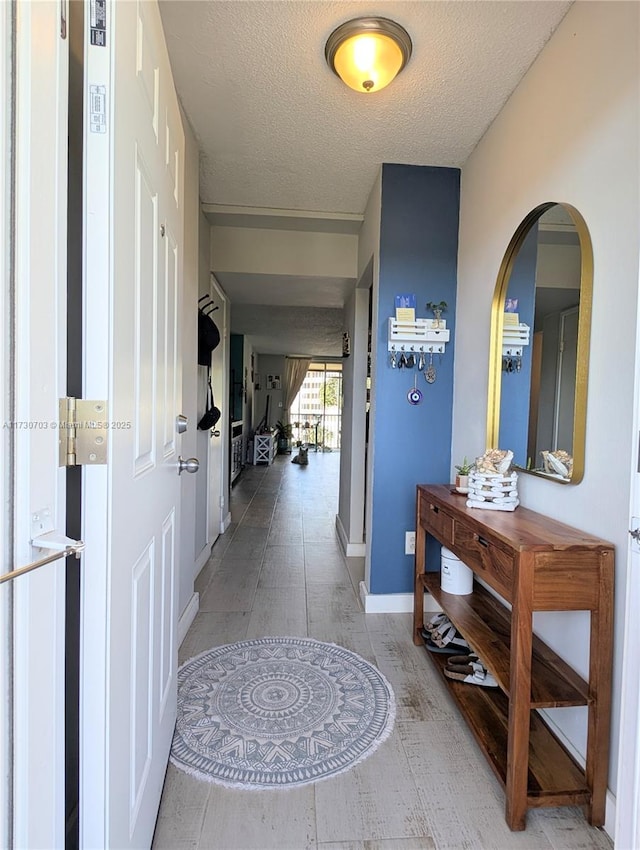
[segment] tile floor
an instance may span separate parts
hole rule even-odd
[[[605,833],[588,825],[577,807],[529,811],[526,831],[512,834],[504,822],[504,794],[422,648],[412,645],[410,614],[363,614],[357,591],[364,569],[363,559],[344,558],[335,534],[339,467],[339,454],[310,453],[308,468],[291,464],[289,455],[279,456],[272,466],[247,467],[232,490],[232,525],[215,543],[211,558],[195,581],[200,597],[200,610],[180,649],[180,663],[211,647],[262,635],[304,635],[343,645],[377,665],[393,686],[398,707],[394,733],[372,756],[345,774],[291,791],[239,791],[199,781],[169,765],[152,850],[395,850],[610,850],[614,846]]]

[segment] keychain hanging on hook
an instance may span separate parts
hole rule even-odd
[[[407,394],[407,398],[410,404],[414,406],[420,404],[423,398],[423,395],[420,389],[417,388],[417,377],[414,373],[414,386]]]
[[[428,384],[434,383],[436,379],[436,370],[433,364],[433,354],[432,349],[429,354],[429,362],[427,368],[424,373],[424,376]]]

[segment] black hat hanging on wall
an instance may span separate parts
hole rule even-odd
[[[213,305],[209,295],[205,295],[199,299],[198,316],[198,365],[206,366],[210,366],[211,362],[211,355],[213,351],[218,345],[220,341],[220,333],[217,326],[211,317],[211,313],[219,308]]]

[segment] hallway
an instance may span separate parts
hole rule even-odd
[[[589,827],[578,808],[531,810],[524,833],[511,833],[504,821],[504,794],[422,648],[412,645],[410,614],[363,614],[357,587],[363,576],[364,559],[344,558],[335,533],[340,454],[310,452],[307,468],[292,464],[290,455],[278,456],[273,466],[247,466],[231,493],[232,525],[216,542],[211,558],[194,583],[200,598],[200,610],[180,648],[180,663],[214,646],[266,635],[304,635],[344,646],[378,666],[395,690],[397,715],[394,733],[369,759],[340,776],[287,791],[241,791],[199,781],[169,765],[153,845],[154,850],[393,850],[570,850],[610,850],[612,843],[603,832]]]

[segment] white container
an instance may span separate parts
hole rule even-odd
[[[467,566],[450,550],[443,546],[441,554],[441,589],[448,593],[456,595],[465,595],[471,593],[473,588],[473,571]]]

